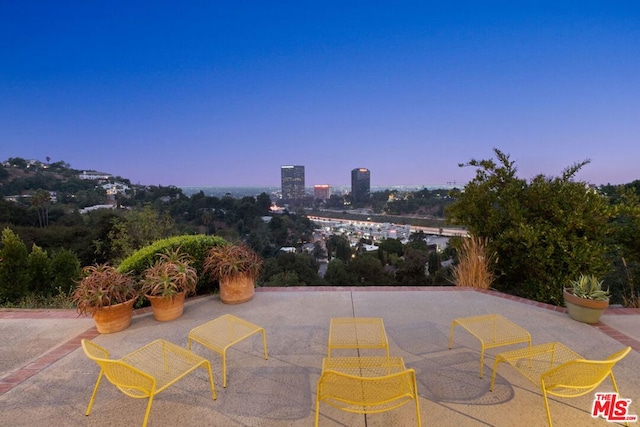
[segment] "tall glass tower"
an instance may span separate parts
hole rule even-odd
[[[285,200],[295,200],[304,198],[305,194],[305,175],[304,166],[294,165],[288,165],[286,166],[281,166],[281,176],[282,198]]]
[[[351,194],[353,202],[365,202],[369,200],[370,194],[370,171],[365,168],[359,168],[351,170]]]

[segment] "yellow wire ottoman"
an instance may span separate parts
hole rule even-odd
[[[196,342],[205,347],[221,355],[223,368],[223,387],[226,387],[226,376],[227,370],[226,357],[226,353],[229,348],[256,333],[260,333],[262,337],[265,361],[268,359],[268,352],[265,332],[262,327],[230,314],[226,314],[202,325],[194,328],[188,333],[188,348],[191,349],[192,342]]]
[[[481,345],[480,362],[480,378],[483,378],[484,358],[484,354],[486,349],[526,342],[531,348],[531,337],[528,331],[505,318],[499,314],[485,315],[454,319],[451,324],[449,342],[449,349],[453,348],[453,343],[454,327],[460,326],[479,340]]]

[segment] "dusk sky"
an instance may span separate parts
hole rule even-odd
[[[134,183],[185,186],[278,186],[281,165],[305,165],[307,187],[316,184],[349,185],[351,170],[360,166],[371,170],[371,186],[465,184],[476,174],[474,169],[457,167],[468,160],[493,158],[493,147],[511,155],[522,179],[541,174],[558,177],[567,166],[591,158],[576,178],[598,185],[627,183],[640,178],[640,1],[513,1],[509,2],[457,1],[335,1],[219,1],[176,2],[139,0],[134,2],[5,0],[0,3],[0,162],[11,157],[68,162],[74,169],[92,169],[128,178]]]

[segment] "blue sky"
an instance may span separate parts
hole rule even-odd
[[[465,183],[474,176],[474,169],[457,167],[468,160],[492,158],[494,147],[511,155],[523,179],[541,174],[556,176],[576,162],[592,159],[576,178],[598,185],[626,183],[640,178],[640,7],[639,1],[467,2],[288,1],[174,2],[140,0],[135,2],[75,1],[51,2],[26,0],[0,3],[0,161],[12,157],[64,160],[77,169],[93,169],[129,178],[134,183],[161,185],[262,186],[280,185],[280,165],[304,164],[307,184],[348,185],[353,167],[370,168],[372,186]]]

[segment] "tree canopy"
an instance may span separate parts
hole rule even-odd
[[[528,182],[516,176],[517,169],[510,156],[494,148],[497,160],[472,160],[460,166],[477,167],[476,177],[454,196],[456,200],[447,210],[447,221],[452,224],[464,224],[472,235],[489,239],[489,248],[497,254],[495,286],[502,290],[529,298],[558,305],[562,304],[562,288],[581,273],[601,276],[606,273],[609,267],[604,256],[609,250],[607,239],[612,212],[607,199],[584,182],[574,180],[575,174],[591,161],[587,160],[567,167],[559,177],[536,176]]]

